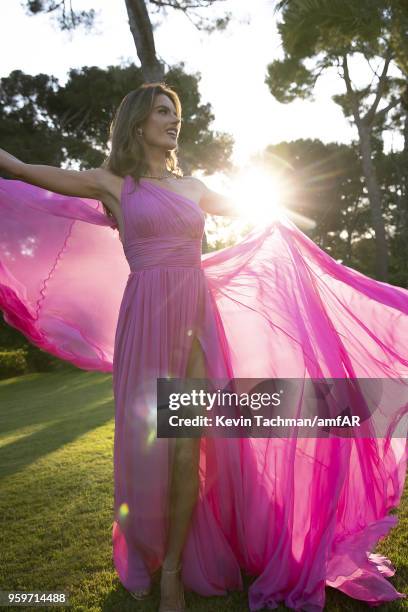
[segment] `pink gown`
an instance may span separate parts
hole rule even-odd
[[[115,404],[113,561],[121,583],[129,590],[145,588],[163,559],[168,525],[168,496],[175,439],[156,438],[156,377],[184,377],[193,338],[197,336],[205,355],[207,378],[408,378],[408,291],[367,277],[335,261],[285,218],[254,229],[237,245],[200,256],[205,216],[197,203],[143,179],[138,187],[131,177],[126,177],[122,195],[124,238],[122,246],[115,223],[105,215],[98,201],[58,195],[17,181],[0,180],[0,305],[7,323],[21,331],[33,344],[84,369],[112,372]],[[206,597],[244,588],[241,571],[255,576],[248,593],[249,609],[275,608],[280,601],[292,610],[323,611],[326,585],[373,605],[403,597],[388,580],[395,570],[388,559],[371,551],[399,520],[389,512],[398,506],[403,491],[407,461],[407,399],[389,404],[394,425],[400,424],[399,438],[390,427],[383,438],[201,438],[199,473],[200,491],[182,558],[184,587]]]

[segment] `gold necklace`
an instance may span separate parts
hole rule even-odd
[[[161,180],[163,180],[170,177],[173,177],[180,178],[172,172],[170,171],[166,171],[168,172],[167,175],[156,176],[149,174],[140,175],[141,178],[151,178]]]

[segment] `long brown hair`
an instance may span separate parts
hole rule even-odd
[[[138,184],[141,175],[148,171],[141,136],[137,133],[138,129],[151,112],[156,95],[163,94],[169,97],[176,109],[177,114],[181,119],[181,104],[178,94],[170,87],[163,82],[145,83],[135,90],[130,91],[122,100],[116,111],[114,118],[110,126],[110,136],[111,148],[108,156],[101,166],[118,176],[131,175]],[[184,175],[179,165],[177,155],[175,150],[166,151],[166,165],[168,170],[179,176]],[[104,205],[105,212],[108,216],[112,216],[110,212]]]

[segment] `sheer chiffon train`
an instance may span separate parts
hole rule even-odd
[[[408,291],[367,277],[333,260],[286,218],[255,228],[237,245],[201,256],[205,215],[192,200],[144,180],[138,185],[126,176],[122,196],[124,239],[121,244],[115,223],[104,214],[100,202],[58,195],[18,181],[0,180],[0,305],[6,322],[21,331],[31,343],[84,369],[112,372],[115,405],[113,561],[121,583],[130,591],[148,586],[165,553],[171,472],[175,439],[156,438],[156,377],[184,377],[193,338],[197,338],[204,352],[207,378],[408,378]],[[383,438],[202,438],[200,454],[200,490],[183,556],[184,586],[206,597],[243,588],[241,570],[255,576],[249,590],[249,609],[274,608],[282,601],[291,609],[315,612],[324,609],[326,585],[373,605],[403,597],[388,580],[395,570],[388,559],[372,552],[378,542],[397,524],[397,516],[389,513],[400,503],[406,475],[407,397],[389,406],[392,425]],[[403,434],[393,435],[398,424]]]

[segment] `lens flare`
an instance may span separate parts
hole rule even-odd
[[[150,447],[157,438],[156,437],[156,426],[152,427],[150,427],[149,430],[146,440],[146,447]]]
[[[313,229],[317,226],[315,221],[291,209],[288,205],[294,199],[294,185],[289,181],[285,180],[277,173],[267,170],[262,165],[258,166],[255,164],[241,170],[232,180],[230,189],[231,196],[242,219],[255,224],[267,224],[277,220],[291,219],[303,229],[308,230]]]
[[[285,216],[285,210],[282,202],[284,198],[285,187],[276,176],[261,169],[256,167],[249,167],[251,168],[241,170],[239,174],[233,178],[231,185],[231,199],[236,202],[237,210],[241,217],[255,223],[267,223],[281,218]]]
[[[121,523],[125,521],[129,513],[129,507],[127,503],[125,502],[121,504],[119,508],[119,520]]]

